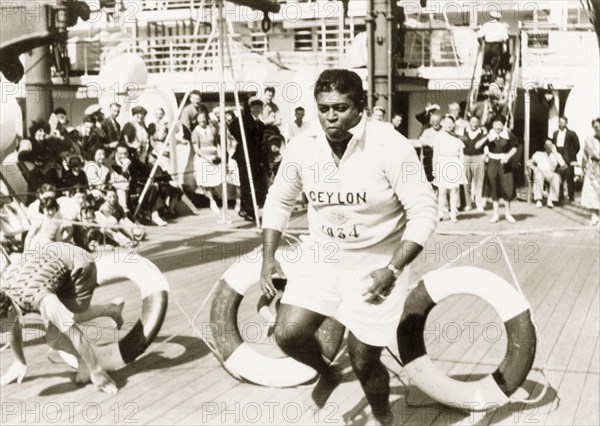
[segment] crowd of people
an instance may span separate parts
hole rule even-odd
[[[475,209],[479,213],[484,213],[488,200],[492,202],[491,223],[500,221],[500,200],[504,203],[506,220],[510,223],[517,222],[511,212],[511,203],[516,197],[515,171],[520,170],[520,144],[508,126],[510,119],[500,96],[489,96],[487,91],[482,94],[485,101],[474,104],[467,114],[463,110],[465,103],[451,102],[444,114],[438,104],[427,104],[426,108],[414,117],[422,124],[421,133],[415,147],[423,165],[427,179],[436,189],[438,196],[438,217],[441,221],[447,219],[447,213],[454,224],[458,221],[457,214],[459,210],[467,212]],[[544,204],[549,208],[575,202],[577,168],[583,170],[577,179],[582,183],[581,205],[591,212],[590,224],[598,225],[599,190],[597,146],[600,142],[598,119],[591,122],[595,136],[591,137],[582,145],[576,133],[568,128],[568,118],[562,115],[559,119],[559,128],[546,141],[543,150],[536,152],[526,162],[532,195],[537,208],[543,208]],[[372,120],[385,121],[385,109],[377,105],[369,115]],[[390,123],[401,134],[402,116],[396,113]],[[578,158],[580,151],[583,158],[582,163]],[[497,90],[492,84],[491,91]]]

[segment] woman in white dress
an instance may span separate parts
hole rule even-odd
[[[584,179],[581,196],[581,206],[590,210],[591,214],[590,225],[595,226],[599,224],[600,194],[600,118],[596,118],[591,122],[594,129],[594,136],[590,136],[585,142],[583,152],[583,160],[582,164],[584,173]]]
[[[457,217],[458,191],[460,184],[464,183],[464,163],[463,152],[464,144],[453,132],[455,124],[455,119],[450,114],[446,114],[443,118],[442,123],[443,129],[436,136],[433,143],[433,165],[434,183],[438,189],[438,216],[441,221],[444,217],[443,211],[446,201],[447,192],[449,191],[450,199],[450,218],[453,223],[457,223]]]
[[[218,146],[218,136],[217,132],[213,126],[209,124],[207,116],[202,112],[197,116],[198,124],[192,133],[192,146],[195,152],[194,165],[197,186],[196,193],[206,196],[209,200],[211,210],[216,213],[219,213],[219,208],[214,199],[214,192],[218,186],[222,185],[223,179],[222,171],[223,166],[219,155]]]

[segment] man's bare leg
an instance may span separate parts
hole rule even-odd
[[[120,297],[113,300],[111,304],[97,305],[91,305],[88,309],[83,312],[73,314],[75,323],[82,323],[100,317],[110,317],[115,323],[118,330],[122,328],[124,321],[122,315],[124,304],[124,299]]]
[[[383,348],[368,345],[358,340],[350,331],[348,339],[348,350],[352,366],[356,375],[359,380],[372,409],[373,415],[382,425],[393,425],[393,417],[389,403],[390,393],[390,388],[389,384],[390,378],[386,368],[380,360],[381,354]]]
[[[322,357],[321,346],[315,335],[325,318],[324,316],[306,309],[282,303],[278,313],[275,334],[276,342],[287,355],[315,369],[320,375],[319,380],[312,393],[312,398],[318,407],[323,407],[331,394],[340,381],[340,378]]]

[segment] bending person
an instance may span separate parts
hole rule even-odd
[[[315,333],[326,317],[334,316],[349,329],[348,349],[352,366],[364,390],[376,420],[384,424],[394,424],[389,402],[389,374],[380,359],[382,349],[395,340],[407,290],[408,266],[421,250],[436,226],[436,199],[431,186],[425,179],[423,169],[412,145],[391,126],[375,121],[367,121],[361,77],[349,70],[326,70],[319,76],[314,90],[321,130],[300,135],[289,144],[265,205],[263,228],[263,261],[261,273],[261,289],[268,298],[277,294],[271,278],[274,273],[284,274],[274,255],[281,236],[287,225],[297,197],[303,190],[310,201],[308,214],[310,234],[299,248],[300,258],[288,263],[286,287],[278,314],[275,334],[277,343],[286,354],[316,370],[321,375],[311,397],[322,408],[340,380],[338,373],[323,360]]]
[[[7,339],[15,354],[15,360],[1,380],[2,386],[15,380],[22,381],[27,369],[22,347],[20,316],[30,313],[38,313],[46,323],[48,344],[54,349],[79,354],[79,369],[76,380],[79,384],[91,381],[101,391],[112,394],[117,392],[116,384],[100,366],[92,347],[82,334],[77,324],[99,317],[107,316],[113,319],[119,329],[123,323],[122,314],[123,300],[116,299],[109,305],[91,305],[91,299],[97,283],[96,274],[96,265],[87,258],[92,255],[79,247],[64,243],[52,243],[45,246],[43,252],[23,254],[21,260],[10,265],[3,271],[0,281],[0,317],[8,316],[13,325]]]

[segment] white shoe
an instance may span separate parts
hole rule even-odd
[[[475,210],[479,213],[485,213],[485,209],[483,207],[479,207]]]
[[[452,214],[450,217],[452,223],[456,223],[458,222],[457,219],[456,215]]]
[[[220,210],[218,206],[214,200],[211,200],[210,203],[210,208],[212,211],[213,212],[217,214],[220,213]]]
[[[472,210],[472,206],[470,205],[466,205],[468,206],[465,206],[464,210],[465,212],[470,211]]]
[[[158,226],[160,227],[165,226],[167,226],[167,222],[166,222],[161,218],[160,217],[157,211],[156,211],[152,213],[151,218],[154,223]]]
[[[543,207],[542,201],[540,200],[539,199],[536,203],[536,208],[538,208],[538,209]]]
[[[554,208],[554,205],[552,201],[551,200],[547,200],[547,207],[552,208]]]
[[[234,209],[236,213],[239,213],[241,210],[241,202],[240,200],[236,200],[235,208]]]
[[[590,221],[589,223],[591,226],[595,226],[599,225],[600,220],[598,216],[593,216]]]
[[[510,214],[505,214],[505,218],[508,222],[512,224],[516,223],[516,219]]]
[[[499,216],[495,214],[490,218],[489,222],[492,223],[497,223],[499,220]]]

